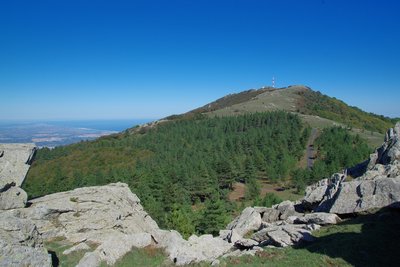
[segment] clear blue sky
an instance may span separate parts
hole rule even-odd
[[[0,119],[76,119],[157,118],[190,110],[227,94],[271,84],[271,77],[275,76],[279,87],[295,84],[303,84],[368,111],[391,116],[400,116],[400,1],[373,0],[278,0],[208,1],[204,0],[160,1],[143,0],[139,1],[91,1],[79,0],[19,1],[0,2]]]

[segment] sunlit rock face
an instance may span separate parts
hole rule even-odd
[[[316,206],[315,210],[339,214],[347,214],[382,208],[387,206],[396,207],[400,207],[400,123],[397,123],[395,127],[389,130],[386,134],[384,143],[371,155],[365,172],[359,178],[346,182],[345,179],[345,174],[335,174],[329,179],[325,179],[311,186],[306,189],[306,196],[303,201],[307,206]]]
[[[5,210],[25,207],[27,200],[27,195],[25,191],[20,188],[20,187],[24,180],[28,171],[36,149],[35,144],[0,144],[0,210]]]

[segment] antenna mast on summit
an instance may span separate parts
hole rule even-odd
[[[272,87],[275,88],[275,78],[273,75],[272,80]]]

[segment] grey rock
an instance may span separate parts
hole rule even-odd
[[[293,245],[302,241],[310,241],[314,240],[311,234],[312,228],[307,225],[300,225],[282,224],[280,225],[273,225],[269,227],[263,229],[253,234],[251,238],[256,241],[262,246],[266,246],[271,245],[279,247],[284,247],[288,246]]]
[[[224,239],[222,240],[228,241],[229,239],[230,233],[231,235],[232,230],[228,230],[224,229],[225,230],[220,230],[219,233],[219,238]]]
[[[150,234],[146,233],[133,234],[113,233],[108,236],[93,252],[87,252],[84,256],[79,262],[77,266],[83,266],[88,267],[95,266],[99,266],[101,262],[105,262],[108,265],[114,265],[117,260],[121,258],[133,248],[142,248],[148,246],[152,243],[152,239]]]
[[[283,229],[276,229],[278,230],[268,232],[267,236],[271,239],[271,243],[275,246],[282,247],[286,247],[292,245],[293,245],[293,243],[291,239],[291,237],[287,232],[282,230]]]
[[[65,241],[74,244],[84,241],[99,244],[95,251],[87,252],[80,262],[80,266],[97,266],[102,262],[113,264],[121,257],[134,247],[143,247],[151,244],[160,238],[161,232],[156,223],[143,209],[137,196],[132,193],[126,184],[117,183],[109,185],[80,188],[66,192],[56,193],[32,200],[29,208],[11,210],[17,217],[33,219],[42,237],[48,240],[58,237],[64,237]]]
[[[0,210],[4,210],[20,208],[26,207],[25,206],[27,202],[27,194],[24,190],[19,187],[13,186],[9,186],[5,191],[1,192],[0,193]]]
[[[35,248],[26,246],[8,245],[0,241],[0,255],[3,257],[0,257],[0,266],[24,266],[39,267],[52,266],[51,257],[44,248]]]
[[[312,223],[313,224],[306,224],[305,229],[310,231],[313,232],[311,231],[316,231],[320,229],[321,227],[320,225]]]
[[[82,258],[76,266],[77,267],[95,267],[100,266],[101,262],[101,255],[96,252],[87,252],[89,253],[85,253],[84,257]]]
[[[235,242],[234,241],[235,246],[239,248],[240,249],[246,249],[253,248],[253,247],[258,245],[260,243],[252,239],[241,238],[243,239],[240,239]]]
[[[147,233],[156,235],[159,229],[156,223],[143,209],[137,196],[132,193],[127,185],[122,183],[117,183],[104,186],[97,186],[81,188],[66,192],[57,193],[31,200],[31,207],[20,210],[21,216],[34,219],[39,230],[45,239],[49,239],[57,237],[64,237],[71,242],[75,243],[83,239],[96,243],[102,243],[109,233],[121,233],[128,234]]]
[[[233,257],[251,256],[255,256],[257,252],[262,251],[264,249],[258,246],[253,246],[252,248],[244,249],[240,249],[234,250],[223,255],[222,258]]]
[[[28,170],[29,170],[31,160],[36,150],[35,144],[28,143],[26,144],[0,144],[0,151],[3,151],[3,155],[0,158],[0,191],[4,186],[4,185],[13,183],[17,186],[20,187],[24,180]]]
[[[42,240],[38,231],[35,224],[31,220],[27,219],[22,219],[17,217],[11,212],[2,212],[0,218],[0,235],[1,239],[9,244],[19,244],[34,247],[42,245]]]
[[[306,215],[299,217],[294,218],[294,223],[313,224],[323,225],[327,225],[336,224],[342,220],[335,214],[320,212],[316,212],[314,213],[306,214]]]
[[[372,180],[361,180],[343,183],[340,193],[337,196],[334,202],[332,202],[330,206],[327,206],[327,212],[339,214],[346,214],[365,211],[372,209],[381,208],[392,205],[397,205],[400,200],[400,177],[396,178],[380,178]]]
[[[285,220],[286,219],[290,216],[296,215],[297,214],[295,210],[294,203],[288,200],[286,200],[275,206],[275,208],[279,211],[280,215],[279,217],[281,220]]]
[[[31,220],[18,218],[11,213],[7,212],[1,212],[0,217],[0,266],[51,266],[51,257],[43,246],[43,243],[39,233],[35,225]]]
[[[203,235],[199,237],[192,235],[187,241],[182,239],[180,235],[176,231],[171,231],[167,236],[168,244],[165,248],[168,255],[171,261],[178,265],[186,265],[201,262],[203,261],[208,262],[212,262],[229,251],[230,251],[233,245],[217,237],[213,237],[212,235]]]
[[[251,256],[255,256],[258,250],[251,249],[245,250],[241,250],[237,249],[223,255],[222,258],[234,257]]]
[[[300,227],[293,225],[285,225],[287,226],[282,226],[278,229],[277,230],[268,232],[268,236],[269,236],[271,240],[273,245],[280,247],[284,247],[288,246],[293,245],[302,241],[305,241],[310,242],[314,240],[314,237],[312,236],[310,231],[305,227]]]
[[[266,208],[266,209],[263,213],[262,217],[262,221],[270,223],[279,220],[280,212],[279,210],[272,208]]]
[[[379,158],[379,154],[377,149],[374,153],[370,154],[369,161],[367,166],[367,170],[372,170],[377,163]]]
[[[261,217],[263,214],[263,213],[269,209],[271,208],[264,207],[256,206],[252,208],[257,212],[260,213]]]
[[[0,158],[0,210],[5,210],[25,207],[27,200],[27,195],[25,191],[20,188],[21,185],[24,180],[30,165],[30,161],[36,149],[34,144],[0,144],[0,150],[2,155]]]
[[[336,195],[340,190],[341,186],[347,175],[346,172],[344,174],[334,173],[327,181],[327,185],[322,185],[322,189],[316,185],[320,184],[318,183],[312,186],[316,190],[321,191],[325,190],[325,193],[319,203],[317,202],[312,203],[307,201],[308,200],[303,200],[304,205],[307,205],[313,207],[314,211],[322,212],[326,211],[327,207],[324,207],[331,205],[331,204],[334,200]]]
[[[81,243],[80,243],[64,251],[63,252],[64,255],[68,255],[73,252],[84,250],[88,250],[92,249],[85,243],[83,242]]]
[[[58,237],[63,237],[72,244],[87,242],[99,244],[95,251],[87,251],[77,266],[98,266],[103,263],[110,265],[114,264],[129,251],[134,248],[139,248],[151,245],[163,248],[170,259],[179,265],[205,261],[211,262],[229,251],[233,247],[233,243],[229,243],[221,238],[215,238],[210,235],[190,237],[188,241],[184,240],[180,234],[175,231],[167,231],[159,229],[156,223],[143,209],[137,196],[131,192],[126,184],[118,183],[104,186],[100,186],[81,188],[66,192],[56,193],[32,200],[28,208],[13,210],[14,213],[23,218],[30,218],[34,220],[43,237],[49,240]],[[240,237],[234,229],[224,235],[232,242]],[[261,223],[260,214],[254,212],[258,217]],[[78,246],[71,249],[74,250],[83,247]]]
[[[400,160],[400,122],[398,122],[394,128],[389,130],[388,135],[388,139],[383,146],[386,146],[386,148],[383,152],[382,155],[380,155],[378,164],[379,163],[384,164],[384,165],[392,163],[396,160]]]
[[[299,216],[294,216],[294,215],[292,216],[288,216],[290,217],[286,218],[285,222],[289,224],[295,224],[297,220],[298,221],[299,220]]]
[[[241,236],[243,236],[249,232],[252,231],[258,230],[260,227],[262,222],[260,213],[258,213],[255,209],[251,207],[248,207],[243,210],[241,214],[237,217],[229,224],[228,225],[226,229],[230,230],[235,229],[237,233]]]
[[[237,233],[236,229],[231,229],[233,230],[229,230],[230,232],[228,236],[228,237],[227,241],[231,243],[235,243],[237,240],[241,239],[241,236]]]
[[[400,123],[397,123],[394,129],[390,129],[386,134],[385,141],[370,157],[367,169],[361,176],[354,180],[346,182],[344,181],[346,174],[342,175],[338,174],[333,175],[329,181],[327,187],[324,185],[310,187],[304,200],[304,203],[311,203],[318,206],[313,210],[320,212],[327,212],[339,214],[346,214],[353,213],[391,206],[399,206],[400,196],[400,133]],[[326,190],[321,200],[321,193]],[[318,197],[310,197],[313,195],[318,195]]]
[[[220,261],[217,259],[211,262],[211,266],[216,266],[220,265]]]
[[[394,128],[388,130],[385,136],[385,140],[381,147],[378,148],[374,153],[370,155],[370,157],[367,170],[372,170],[376,164],[388,165],[400,160],[400,124],[398,121]]]
[[[255,233],[251,236],[251,238],[260,244],[261,243],[262,245],[266,245],[270,243],[270,237],[268,236],[268,232],[273,230],[274,228],[275,230],[280,229],[277,227],[273,228],[271,227],[267,227],[269,228],[265,228]]]
[[[327,192],[329,181],[328,183],[328,179],[322,179],[316,183],[307,187],[306,188],[305,192],[305,196],[303,199],[303,204],[307,206],[307,208],[312,208],[315,204],[319,204],[322,200]]]

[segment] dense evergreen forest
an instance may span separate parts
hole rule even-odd
[[[232,208],[227,204],[226,197],[234,181],[244,181],[248,186],[247,198],[256,198],[259,193],[258,177],[266,177],[272,181],[278,181],[287,177],[302,155],[310,130],[305,128],[298,116],[283,112],[257,113],[232,117],[214,118],[199,116],[195,118],[172,121],[153,128],[142,134],[123,134],[101,138],[95,141],[79,143],[50,150],[46,148],[39,150],[24,185],[30,197],[34,197],[84,186],[99,185],[120,181],[128,183],[133,191],[139,196],[147,210],[163,226],[173,226],[178,221],[194,219],[193,210],[200,207],[202,220],[197,223],[189,222],[188,227],[193,225],[198,232],[213,232],[210,221],[214,221],[220,227],[225,223],[224,219],[209,219],[217,214],[227,214],[226,210]]]
[[[325,177],[330,177],[333,173],[338,172],[362,162],[367,159],[372,149],[367,145],[366,141],[358,135],[352,135],[346,129],[339,127],[325,128],[314,144],[316,150],[318,151],[317,159],[312,169],[297,169],[292,172],[292,181],[294,186],[301,192],[306,186],[315,182]]]

